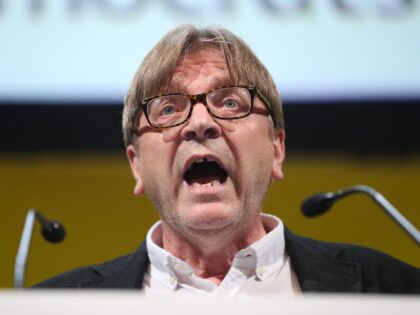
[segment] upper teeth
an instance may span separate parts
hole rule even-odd
[[[209,162],[213,162],[213,161],[219,164],[217,160],[213,158],[203,157],[205,158],[199,158],[195,160],[189,165],[188,170],[191,170],[193,165],[196,163]]]
[[[206,162],[210,162],[214,161],[217,162],[216,159],[204,157],[205,158],[200,158],[196,160],[195,159],[191,165],[190,166],[191,169],[192,164],[197,163]]]
[[[203,162],[207,161],[207,158],[200,158],[202,159],[198,159],[193,162],[197,163]]]

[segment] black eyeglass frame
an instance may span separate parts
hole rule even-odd
[[[172,93],[155,96],[144,99],[140,101],[140,106],[138,106],[136,110],[134,115],[135,119],[135,126],[137,126],[138,121],[140,114],[140,110],[143,111],[150,126],[157,129],[164,129],[173,127],[178,126],[184,123],[190,119],[194,105],[200,102],[206,106],[208,112],[214,117],[218,119],[225,120],[231,120],[240,119],[250,115],[252,113],[253,109],[255,94],[261,99],[268,110],[268,114],[271,115],[272,113],[270,104],[265,96],[260,93],[255,86],[251,85],[233,85],[231,86],[224,86],[213,89],[207,92],[194,95],[187,95],[180,93]],[[225,89],[227,88],[245,88],[249,91],[251,100],[251,104],[250,108],[248,112],[240,116],[236,117],[222,117],[217,115],[212,112],[207,104],[207,100],[206,99],[208,94],[217,90]],[[148,116],[147,107],[150,101],[158,98],[172,95],[176,95],[188,97],[190,101],[190,105],[189,112],[185,119],[175,124],[167,126],[157,126],[152,124]]]

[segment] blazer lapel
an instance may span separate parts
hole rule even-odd
[[[143,288],[143,283],[144,275],[146,272],[150,263],[147,252],[146,242],[144,241],[136,252],[133,253],[116,260],[100,265],[94,266],[94,271],[100,276],[100,280],[96,283],[86,284],[87,287],[91,285],[96,287],[100,282],[100,287],[105,288],[116,288],[139,289]]]
[[[298,278],[302,291],[311,292],[361,292],[362,285],[361,280],[361,269],[358,263],[348,261],[340,260],[339,256],[345,245],[335,244],[328,244],[307,238],[295,236],[285,228],[286,251],[290,257],[292,266]]]

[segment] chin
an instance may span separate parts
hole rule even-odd
[[[188,228],[194,230],[203,230],[207,231],[212,230],[220,230],[227,227],[231,225],[237,221],[238,213],[231,209],[227,209],[223,207],[212,205],[201,205],[197,207],[192,211],[183,212],[181,220],[183,225]]]

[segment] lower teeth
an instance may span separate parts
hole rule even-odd
[[[194,183],[194,186],[197,187],[212,187],[217,185],[220,184],[217,180],[213,180],[213,181],[203,184],[198,183]]]

